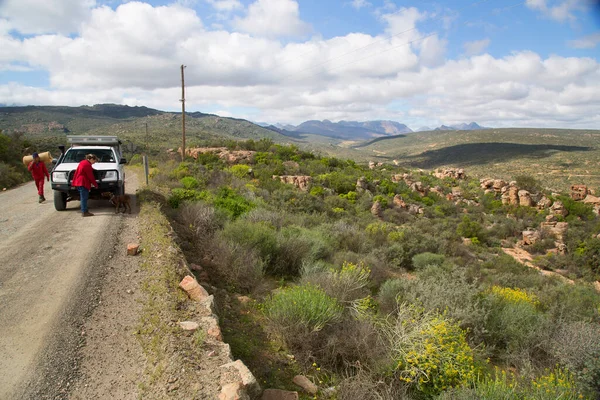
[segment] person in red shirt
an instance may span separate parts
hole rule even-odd
[[[32,153],[33,160],[28,164],[28,169],[31,173],[38,191],[39,199],[39,204],[46,200],[44,196],[44,176],[49,182],[49,175],[48,171],[44,162],[42,162],[37,152]]]
[[[89,213],[87,205],[90,191],[92,186],[94,187],[98,187],[94,176],[94,172],[92,166],[98,160],[95,154],[88,154],[85,159],[80,162],[76,170],[72,181],[72,185],[78,188],[80,195],[80,200],[82,216],[85,217],[93,216],[95,214]]]

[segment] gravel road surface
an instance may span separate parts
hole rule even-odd
[[[99,302],[104,267],[115,250],[125,218],[114,214],[114,208],[105,200],[90,200],[89,207],[94,217],[82,218],[79,209],[79,202],[69,202],[64,212],[55,211],[52,201],[53,193],[48,182],[45,189],[47,201],[39,205],[34,183],[32,182],[0,194],[0,400],[40,398],[56,399],[68,397],[69,387],[77,377],[79,357],[78,349],[86,344],[80,330]],[[132,173],[127,183],[128,190],[135,190],[135,176]]]

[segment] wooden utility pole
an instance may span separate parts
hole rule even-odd
[[[181,157],[182,155],[182,161],[184,161],[185,157],[186,144],[185,141],[186,137],[185,128],[185,94],[184,73],[184,69],[185,67],[182,63],[181,68],[181,76],[182,92],[182,96],[180,101],[182,102],[182,152]]]

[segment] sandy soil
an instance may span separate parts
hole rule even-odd
[[[132,339],[137,288],[130,287],[122,292],[123,279],[137,270],[138,257],[125,258],[124,253],[127,242],[136,238],[136,206],[132,215],[116,215],[107,201],[90,201],[90,211],[97,215],[90,218],[81,218],[78,201],[69,203],[66,211],[58,212],[53,209],[51,185],[46,184],[47,203],[38,204],[34,183],[30,183],[0,194],[0,320],[0,399],[65,399],[72,393],[72,398],[133,398],[131,383],[138,368],[136,362],[141,355]],[[137,181],[134,174],[128,174],[127,191],[131,193],[137,188]],[[105,361],[108,353],[115,362],[111,370]],[[100,376],[107,376],[111,383],[95,381]]]

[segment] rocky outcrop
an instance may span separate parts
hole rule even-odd
[[[303,191],[308,191],[311,183],[312,183],[312,176],[295,176],[285,175],[281,176],[273,175],[272,179],[276,180],[279,179],[282,183],[291,184]]]
[[[357,181],[356,185],[356,189],[357,193],[361,193],[367,190],[368,190],[368,183],[366,177],[360,177]]]
[[[237,151],[231,151],[224,147],[214,148],[205,147],[207,148],[190,148],[186,149],[186,155],[197,159],[199,154],[213,153],[223,160],[228,164],[247,163],[252,163],[254,159],[256,152],[254,151],[247,151],[243,150]],[[181,154],[181,148],[179,148],[177,153]]]
[[[381,217],[382,211],[382,207],[379,201],[375,201],[372,206],[371,209],[371,214],[376,217]]]
[[[523,245],[532,245],[539,241],[541,237],[539,232],[535,230],[527,230],[522,232],[522,239]]]
[[[568,229],[568,222],[560,222],[549,220],[551,221],[547,221],[540,224],[540,229],[552,235],[556,238],[558,242],[562,243],[564,242],[565,234]]]
[[[531,195],[528,191],[524,190],[520,190],[519,189],[518,194],[519,205],[522,206],[530,207],[534,206],[534,203],[532,199]]]
[[[408,206],[402,198],[402,196],[398,194],[396,195],[395,195],[393,199],[393,203],[394,207],[400,208],[403,209],[408,209]]]
[[[434,171],[433,175],[438,178],[440,179],[449,178],[453,179],[462,180],[467,179],[466,173],[465,173],[464,169],[460,168],[456,169],[452,168],[441,168]]]
[[[571,189],[571,191],[570,195],[573,200],[581,200],[585,199],[588,194],[588,189],[586,185],[572,185],[570,189]]]
[[[550,210],[552,214],[565,217],[568,215],[568,211],[565,207],[564,205],[561,201],[557,201],[551,206]]]
[[[421,183],[423,182],[416,182],[411,185],[410,186],[411,190],[412,190],[419,193],[422,197],[427,196],[429,192],[429,188],[426,186]]]
[[[552,206],[552,200],[551,200],[545,196],[542,196],[540,200],[537,203],[537,208],[541,210],[542,209],[546,209]]]

